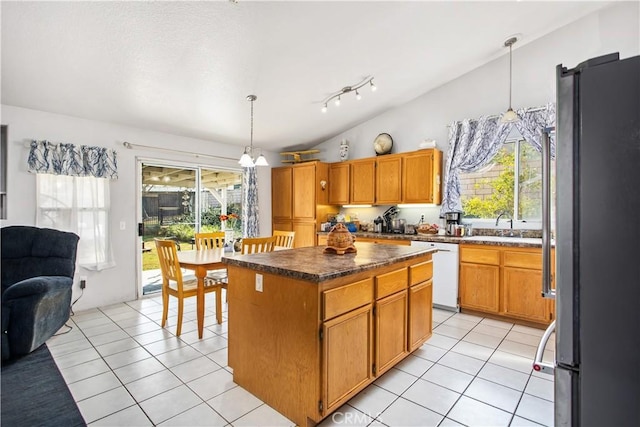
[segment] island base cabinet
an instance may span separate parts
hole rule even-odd
[[[372,304],[362,307],[323,323],[323,361],[322,365],[323,373],[323,402],[322,415],[330,413],[343,403],[344,399],[355,393],[368,385],[372,379],[372,346],[373,333]]]
[[[413,286],[409,290],[409,339],[408,341],[409,353],[420,347],[432,334],[432,280]]]
[[[377,377],[392,367],[407,354],[407,308],[408,298],[407,289],[389,296],[381,299],[376,302],[375,320],[376,332],[376,340],[375,373]]]

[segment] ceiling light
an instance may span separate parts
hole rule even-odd
[[[517,113],[512,109],[512,47],[519,38],[515,37],[511,37],[504,42],[504,46],[509,48],[509,107],[507,111],[503,114],[500,120],[503,123],[511,123],[515,122],[519,120]]]
[[[322,101],[323,105],[320,112],[327,113],[327,106],[330,101],[335,100],[334,102],[335,106],[339,106],[341,102],[341,96],[346,93],[355,92],[356,98],[357,100],[361,100],[361,95],[358,90],[359,89],[368,84],[371,86],[371,90],[374,91],[376,90],[376,86],[372,83],[373,77],[369,76],[357,84],[350,86],[345,86],[340,90],[330,95]]]
[[[246,146],[242,155],[238,162],[242,167],[246,167],[263,166],[268,166],[268,163],[261,151],[258,157],[254,163],[253,133],[253,102],[258,98],[254,95],[249,95],[245,98],[251,102],[251,110],[250,131],[251,129],[250,138],[250,146]]]
[[[163,179],[164,182],[168,182],[170,181],[170,177],[169,176],[165,176]]]
[[[374,92],[378,89],[377,88],[373,82],[372,80],[368,83],[370,83],[371,91]]]

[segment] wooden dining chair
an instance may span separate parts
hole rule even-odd
[[[269,252],[273,251],[276,238],[273,236],[268,237],[248,238],[242,238],[242,249],[241,254],[250,254],[264,252]]]
[[[293,248],[295,233],[294,231],[288,231],[274,230],[272,235],[276,238],[275,242],[275,246],[283,247],[288,248]]]
[[[178,315],[176,336],[180,336],[182,324],[184,308],[184,298],[197,296],[197,279],[184,280],[177,254],[177,247],[175,242],[171,240],[156,240],[155,242],[162,274],[162,295],[163,309],[161,327],[165,327],[166,321],[168,316],[169,300],[169,296],[177,297],[178,303]],[[220,292],[222,286],[211,281],[205,281],[204,293],[215,292]]]
[[[196,250],[203,250],[215,248],[224,248],[225,240],[225,232],[222,231],[218,232],[207,232],[195,233],[195,238]],[[208,272],[205,281],[212,282],[211,285],[220,285],[222,288],[227,289],[227,268],[209,271]]]
[[[225,241],[225,232],[203,232],[195,234],[195,239],[196,249],[198,250],[210,248],[223,248]]]

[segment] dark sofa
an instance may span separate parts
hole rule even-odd
[[[8,226],[0,229],[1,259],[1,284],[2,360],[18,357],[29,353],[39,347],[62,327],[69,318],[77,248],[79,238],[76,234],[51,229],[26,226]]]

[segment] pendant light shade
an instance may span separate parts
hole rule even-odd
[[[242,167],[268,166],[268,162],[262,152],[254,162],[253,134],[253,102],[258,98],[254,95],[249,95],[245,98],[251,102],[251,110],[250,131],[251,129],[250,138],[250,146],[246,146],[242,155],[238,162]]]
[[[503,114],[500,120],[503,123],[509,123],[518,122],[519,118],[516,112],[513,110],[511,102],[512,102],[512,47],[519,38],[515,37],[511,37],[504,42],[504,46],[509,48],[509,107],[507,111]]]

